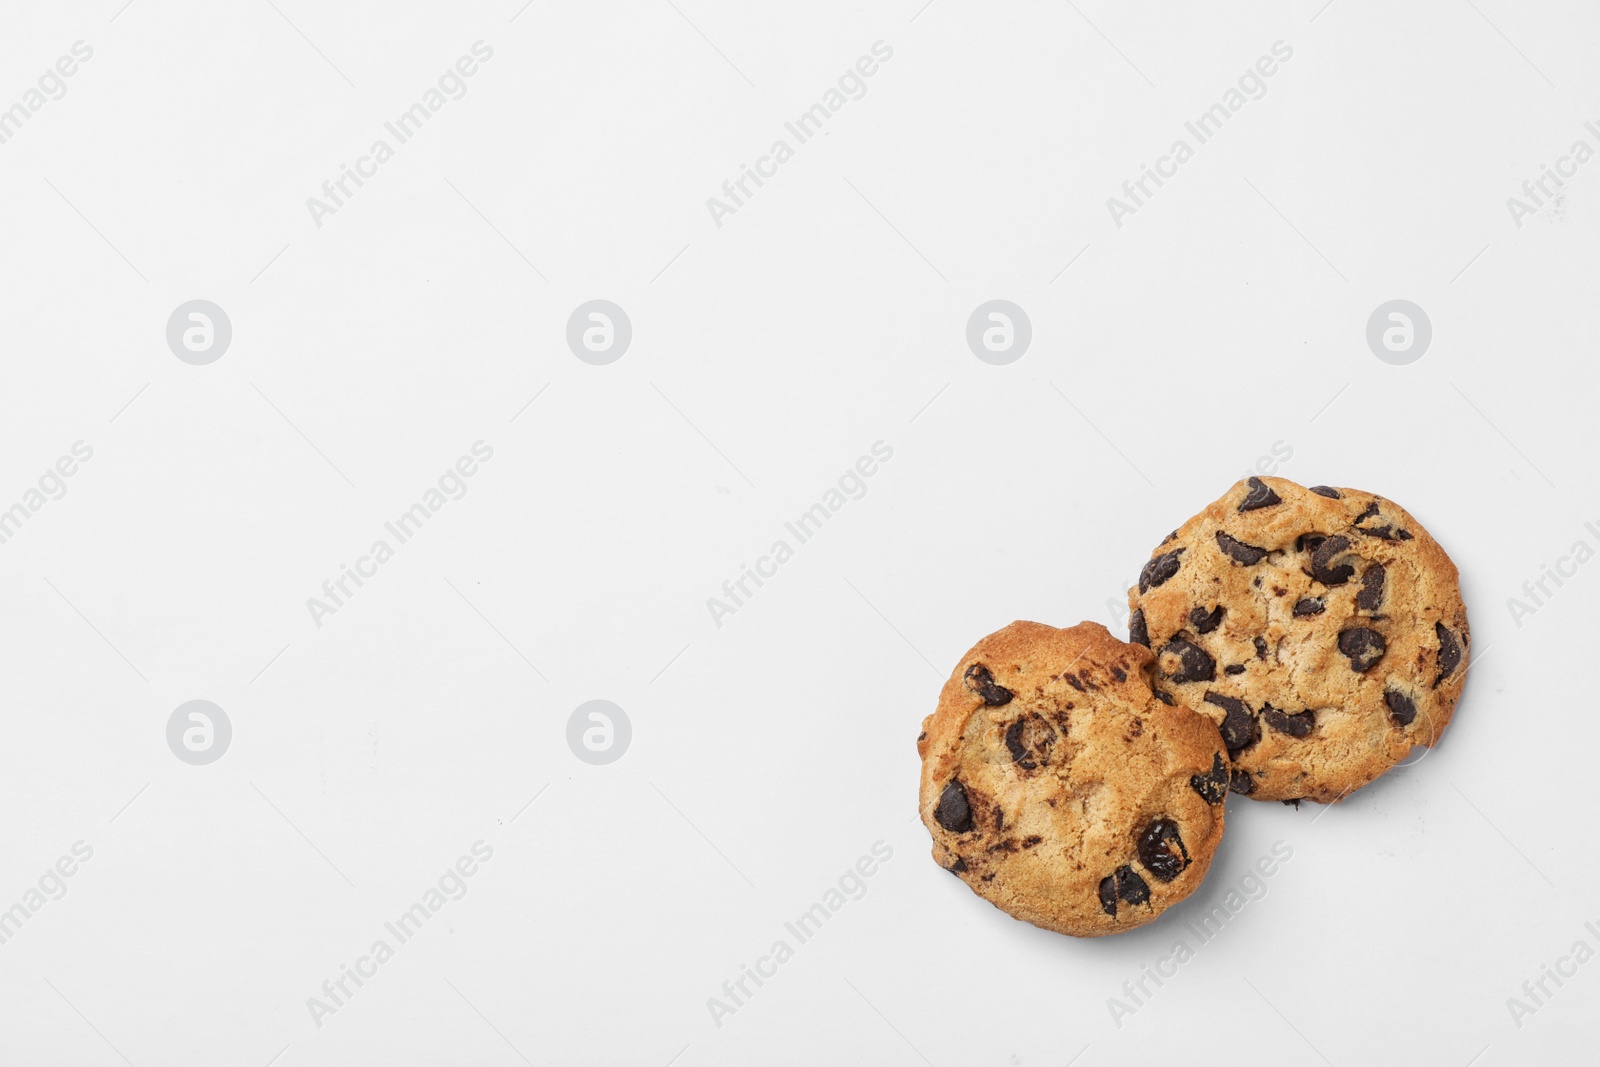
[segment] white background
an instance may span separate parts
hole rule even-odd
[[[300,0],[102,0],[72,6],[7,3],[0,32],[0,108],[15,102],[79,39],[94,55],[0,150],[3,234],[0,509],[81,439],[94,457],[0,549],[5,738],[0,754],[0,909],[81,839],[94,855],[0,950],[0,1062],[11,1064],[1106,1064],[1230,1056],[1292,1064],[1570,1062],[1594,1041],[1600,963],[1589,962],[1518,1028],[1506,1001],[1598,924],[1592,672],[1600,565],[1587,565],[1518,626],[1506,603],[1600,521],[1594,447],[1598,161],[1518,228],[1505,202],[1600,119],[1599,14],[1577,1],[1189,5],[635,2],[313,5]],[[1012,619],[1107,622],[1152,545],[1277,446],[1284,477],[1375,490],[1410,508],[1459,563],[1473,626],[1473,677],[1441,748],[1331,809],[1230,801],[1227,838],[1201,894],[1148,929],[1085,943],[1011,921],[933,865],[916,811],[918,725],[963,649]],[[705,603],[880,439],[894,458],[735,615],[714,626]],[[881,39],[894,58],[736,214],[715,225],[705,203]],[[480,39],[494,58],[343,207],[316,227],[305,204]],[[305,605],[479,439],[495,457],[320,629]],[[1280,39],[1294,56],[1138,213],[1115,226],[1105,204]],[[494,858],[336,1014],[312,1022],[311,998],[481,838]],[[736,1013],[715,1026],[707,1003],[879,840],[894,858]],[[1118,1027],[1107,1005],[1281,839],[1294,854],[1224,931]],[[981,364],[965,345],[966,317],[994,297],[1027,309],[1033,346],[1009,367]],[[1419,363],[1390,367],[1366,348],[1368,314],[1394,297],[1425,308],[1435,339]],[[619,362],[591,367],[566,349],[567,316],[593,297],[625,307],[635,336]],[[190,767],[166,747],[167,716],[195,697],[225,708],[235,736],[220,762]],[[195,297],[226,309],[234,341],[211,366],[180,363],[164,341],[167,316]],[[587,766],[566,745],[568,714],[595,697],[627,710],[633,745],[615,764]]]

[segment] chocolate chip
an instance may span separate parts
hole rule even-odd
[[[1222,531],[1217,531],[1216,537],[1219,547],[1223,553],[1236,562],[1246,565],[1256,564],[1268,554],[1268,549],[1254,546],[1237,540]]]
[[[1382,563],[1372,562],[1362,576],[1362,587],[1356,596],[1355,601],[1357,608],[1363,611],[1376,611],[1381,605],[1383,600],[1386,571]]]
[[[1114,665],[1111,669],[1111,673],[1116,682],[1125,682],[1128,676],[1126,671],[1121,665]]]
[[[968,689],[977,693],[987,706],[1002,706],[1013,700],[1013,692],[996,684],[989,669],[982,664],[974,663],[965,672],[964,679]]]
[[[1153,688],[1153,693],[1155,697],[1169,706],[1174,706],[1175,702],[1173,697],[1165,691],[1158,688]]]
[[[1209,804],[1215,805],[1222,803],[1228,790],[1229,778],[1229,767],[1221,753],[1216,753],[1210,774],[1190,776],[1189,783],[1196,793]]]
[[[997,807],[996,812],[995,828],[997,832],[1003,831],[1004,823],[1004,816],[1003,811]]]
[[[1333,565],[1336,558],[1350,547],[1350,539],[1337,535],[1322,540],[1313,551],[1311,559],[1311,573],[1316,580],[1328,586],[1336,586],[1344,583],[1354,574],[1354,568],[1348,564]]]
[[[1266,659],[1267,645],[1265,639],[1260,636],[1253,637],[1253,645],[1255,649],[1257,657],[1262,659]]]
[[[1281,803],[1287,806],[1292,806],[1297,810],[1299,810],[1301,803],[1304,798],[1289,798],[1281,801]]]
[[[1297,617],[1311,616],[1323,613],[1325,609],[1323,598],[1302,598],[1295,603],[1292,610],[1293,615]]]
[[[1435,623],[1435,630],[1439,643],[1438,657],[1439,673],[1433,684],[1435,688],[1459,666],[1461,655],[1461,645],[1455,634],[1441,623]]]
[[[1139,578],[1138,588],[1142,594],[1151,588],[1160,586],[1176,574],[1180,566],[1179,557],[1184,550],[1180,548],[1151,558],[1142,569]]]
[[[1199,634],[1206,634],[1211,632],[1219,626],[1224,615],[1224,608],[1218,605],[1208,613],[1204,608],[1198,607],[1192,609],[1189,615],[1189,622]]]
[[[1296,738],[1302,738],[1309,735],[1314,725],[1314,713],[1308,710],[1295,714],[1289,714],[1274,708],[1269,703],[1262,706],[1262,716],[1274,730]]]
[[[1023,849],[1029,849],[1043,842],[1043,838],[1039,835],[1031,835],[1023,840],[1022,845]]]
[[[1386,691],[1384,699],[1394,723],[1402,727],[1407,726],[1415,719],[1416,713],[1415,705],[1412,699],[1399,691],[1391,689]]]
[[[1232,792],[1247,796],[1252,794],[1255,789],[1255,782],[1251,775],[1244,770],[1234,769],[1231,774],[1230,787]]]
[[[1247,668],[1241,664],[1231,664],[1224,667],[1224,673],[1227,675],[1236,675],[1244,673]]]
[[[1341,495],[1336,489],[1323,485],[1310,487],[1310,491],[1324,497],[1336,499],[1340,499]]]
[[[1248,480],[1249,490],[1238,508],[1239,512],[1251,511],[1281,503],[1281,499],[1274,491],[1258,478],[1251,476]]]
[[[958,780],[952,779],[944,789],[936,806],[935,819],[945,830],[956,833],[964,833],[973,830],[972,811],[964,788]]]
[[[961,857],[957,857],[956,862],[946,869],[953,873],[965,872],[968,868],[965,860]]]
[[[1294,546],[1296,552],[1305,551],[1314,551],[1326,539],[1325,535],[1314,533],[1308,533],[1297,536]]]
[[[1150,640],[1143,608],[1139,608],[1132,613],[1129,620],[1129,641],[1149,648]]]
[[[1204,697],[1205,702],[1221,708],[1225,711],[1225,718],[1220,727],[1220,732],[1231,758],[1260,739],[1260,734],[1257,720],[1243,700],[1214,692],[1207,692]]]
[[[1116,916],[1118,898],[1130,904],[1140,904],[1147,903],[1149,899],[1149,888],[1143,878],[1128,865],[1124,865],[1100,882],[1098,890],[1099,899],[1103,910],[1109,915]]]
[[[1024,770],[1032,770],[1040,765],[1048,763],[1052,748],[1057,738],[1056,729],[1038,713],[1029,713],[1011,724],[1005,731],[1004,742],[1014,762]]]
[[[1177,823],[1169,818],[1159,818],[1148,825],[1138,841],[1137,849],[1141,862],[1159,881],[1170,882],[1190,864],[1190,858],[1181,837]]]
[[[1371,629],[1363,627],[1356,627],[1341,632],[1338,637],[1338,650],[1350,659],[1351,668],[1361,674],[1370,669],[1380,661],[1386,651],[1386,642],[1382,635]]]
[[[920,742],[926,739],[927,735],[927,731],[922,731],[918,736],[917,741]]]
[[[1179,683],[1212,680],[1215,676],[1215,661],[1211,656],[1198,646],[1184,638],[1174,637],[1162,650],[1163,655],[1172,655],[1177,657],[1179,662],[1175,671],[1165,672],[1172,681]]]

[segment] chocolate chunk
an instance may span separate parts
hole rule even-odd
[[[1433,684],[1435,688],[1448,676],[1453,672],[1460,662],[1462,647],[1455,634],[1441,623],[1435,623],[1435,631],[1439,644],[1438,657],[1439,673]]]
[[[1221,735],[1231,758],[1255,743],[1260,737],[1259,724],[1244,700],[1209,691],[1204,696],[1205,702],[1221,708],[1225,711],[1225,718],[1220,727]]]
[[[1355,597],[1355,603],[1358,609],[1364,611],[1376,611],[1381,605],[1383,600],[1386,571],[1382,563],[1372,562],[1362,576],[1361,589]]]
[[[1150,640],[1143,608],[1139,608],[1132,613],[1129,620],[1129,641],[1150,648]]]
[[[1314,713],[1308,710],[1295,714],[1289,714],[1274,708],[1269,703],[1262,706],[1262,716],[1273,729],[1296,738],[1304,738],[1310,734],[1314,725]]]
[[[1025,770],[1031,770],[1048,763],[1052,748],[1057,738],[1056,730],[1049,722],[1037,713],[1029,713],[1011,724],[1005,731],[1004,742],[1015,764]]]
[[[922,731],[918,736],[917,741],[920,742],[926,739],[927,735],[927,731]]]
[[[1219,530],[1216,534],[1216,539],[1222,552],[1236,562],[1246,565],[1256,564],[1268,554],[1269,549],[1253,546],[1237,540]]]
[[[1281,801],[1281,803],[1287,806],[1292,806],[1297,810],[1299,810],[1301,803],[1304,798],[1289,798]]]
[[[996,684],[989,669],[981,664],[973,663],[964,674],[964,680],[968,689],[979,694],[987,706],[1002,706],[1013,700],[1013,692]]]
[[[1363,673],[1377,664],[1385,654],[1386,642],[1382,635],[1371,629],[1363,627],[1356,627],[1340,632],[1338,639],[1338,650],[1350,659],[1351,668],[1359,673]]]
[[[1253,644],[1258,658],[1266,659],[1267,645],[1265,639],[1260,636],[1253,637]]]
[[[1250,489],[1238,506],[1238,510],[1245,512],[1252,512],[1260,507],[1271,507],[1275,504],[1282,504],[1283,500],[1266,482],[1262,482],[1261,478],[1250,478]]]
[[[964,788],[958,780],[952,779],[943,790],[935,810],[935,819],[945,830],[956,833],[964,833],[973,830],[972,811]]]
[[[1229,778],[1229,766],[1220,752],[1214,756],[1213,766],[1209,774],[1190,776],[1189,783],[1196,793],[1208,803],[1214,805],[1222,803],[1228,790]]]
[[[1115,917],[1117,907],[1117,901],[1115,875],[1103,878],[1100,882],[1098,888],[1098,898],[1103,911],[1108,915]]]
[[[1138,588],[1142,594],[1151,588],[1160,586],[1176,574],[1180,566],[1179,557],[1184,550],[1180,548],[1151,558],[1142,569],[1139,578]]]
[[[1015,763],[1022,763],[1026,761],[1027,769],[1031,769],[1037,765],[1028,758],[1028,750],[1022,739],[1022,733],[1026,719],[1019,719],[1008,727],[1004,736],[1005,743]]]
[[[1378,523],[1371,526],[1360,525],[1368,519],[1381,518],[1378,503],[1372,502],[1352,523],[1353,528],[1366,535],[1389,541],[1410,540],[1411,536],[1408,531],[1400,530],[1388,523]]]
[[[1023,849],[1029,849],[1036,846],[1042,842],[1043,838],[1039,835],[1031,835],[1023,840],[1022,845]]]
[[[1295,603],[1292,610],[1294,616],[1299,617],[1310,616],[1320,614],[1325,611],[1325,604],[1322,598],[1302,598]]]
[[[956,862],[946,869],[953,873],[965,872],[968,868],[965,860],[961,857],[957,857]]]
[[[1310,567],[1312,576],[1318,581],[1328,586],[1336,586],[1344,583],[1354,574],[1354,568],[1348,564],[1333,565],[1336,558],[1350,547],[1350,539],[1337,535],[1322,540],[1316,547],[1312,554]]]
[[[1255,787],[1255,781],[1248,772],[1240,769],[1234,769],[1231,774],[1230,787],[1232,792],[1247,796],[1253,794]]]
[[[1199,634],[1206,634],[1211,632],[1219,626],[1224,615],[1224,608],[1218,605],[1208,613],[1204,608],[1198,607],[1192,609],[1189,615],[1189,622]]]
[[[1251,511],[1281,503],[1281,498],[1269,487],[1257,477],[1249,477],[1248,482],[1249,489],[1245,497],[1238,507],[1239,512]]]
[[[1119,665],[1114,665],[1111,669],[1111,674],[1118,683],[1126,681],[1128,675],[1125,669]]]
[[[1391,717],[1396,724],[1402,727],[1407,726],[1416,718],[1416,708],[1412,699],[1403,693],[1396,690],[1390,689],[1385,692],[1385,702],[1390,712]]]
[[[1159,881],[1170,882],[1190,864],[1190,858],[1181,837],[1177,823],[1169,818],[1160,818],[1151,822],[1138,840],[1137,850],[1142,863]]]
[[[1158,688],[1153,688],[1153,693],[1155,697],[1169,706],[1174,706],[1175,702],[1173,697],[1165,691]]]
[[[1162,654],[1176,656],[1179,661],[1175,671],[1165,673],[1174,682],[1181,683],[1212,680],[1215,676],[1215,661],[1211,656],[1198,646],[1182,637],[1175,637],[1162,649]]]
[[[1244,673],[1247,668],[1241,664],[1229,664],[1224,669],[1224,675],[1236,675]]]
[[[1130,904],[1139,904],[1148,903],[1149,895],[1148,883],[1127,864],[1116,869],[1113,875],[1103,878],[1099,886],[1099,897],[1102,908],[1109,915],[1116,915],[1118,899]]]
[[[1323,535],[1316,533],[1308,533],[1297,536],[1294,547],[1296,552],[1305,551],[1314,551],[1327,538]]]
[[[1310,487],[1310,491],[1319,495],[1329,498],[1340,499],[1341,495],[1336,489],[1323,485]]]

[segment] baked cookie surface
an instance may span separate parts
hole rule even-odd
[[[1058,629],[1034,622],[1016,622],[980,641],[961,659],[917,741],[922,763],[920,802],[922,819],[932,835],[934,859],[977,893],[1011,915],[1051,930],[1077,936],[1098,936],[1143,926],[1200,885],[1222,836],[1229,767],[1218,730],[1207,717],[1157,701],[1146,679],[1153,655],[1144,647],[1122,643],[1096,622]]]
[[[1413,746],[1437,743],[1462,692],[1468,667],[1469,629],[1455,566],[1437,542],[1404,509],[1380,496],[1354,489],[1302,486],[1282,478],[1251,478],[1240,482],[1158,545],[1129,595],[1131,639],[1155,652],[1154,687],[1217,722],[1232,760],[1232,790],[1263,800],[1311,799],[1330,803],[1377,778],[1409,754]]]

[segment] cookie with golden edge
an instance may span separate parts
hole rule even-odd
[[[932,836],[934,860],[963,880],[974,892],[1013,916],[1054,931],[1086,938],[1119,932],[1147,924],[1200,885],[1222,836],[1229,769],[1221,736],[1209,717],[1157,700],[1146,678],[1153,657],[1146,647],[1120,642],[1098,623],[1085,622],[1064,630],[1020,620],[981,640],[960,660],[919,736],[921,816]]]
[[[1434,746],[1452,717],[1467,675],[1470,634],[1456,567],[1439,543],[1401,506],[1367,491],[1321,486],[1306,488],[1286,479],[1250,477],[1185,523],[1155,549],[1129,594],[1131,640],[1155,651],[1154,686],[1159,694],[1206,714],[1219,726],[1231,757],[1233,791],[1263,800],[1310,799],[1332,803],[1380,776],[1420,745]]]

